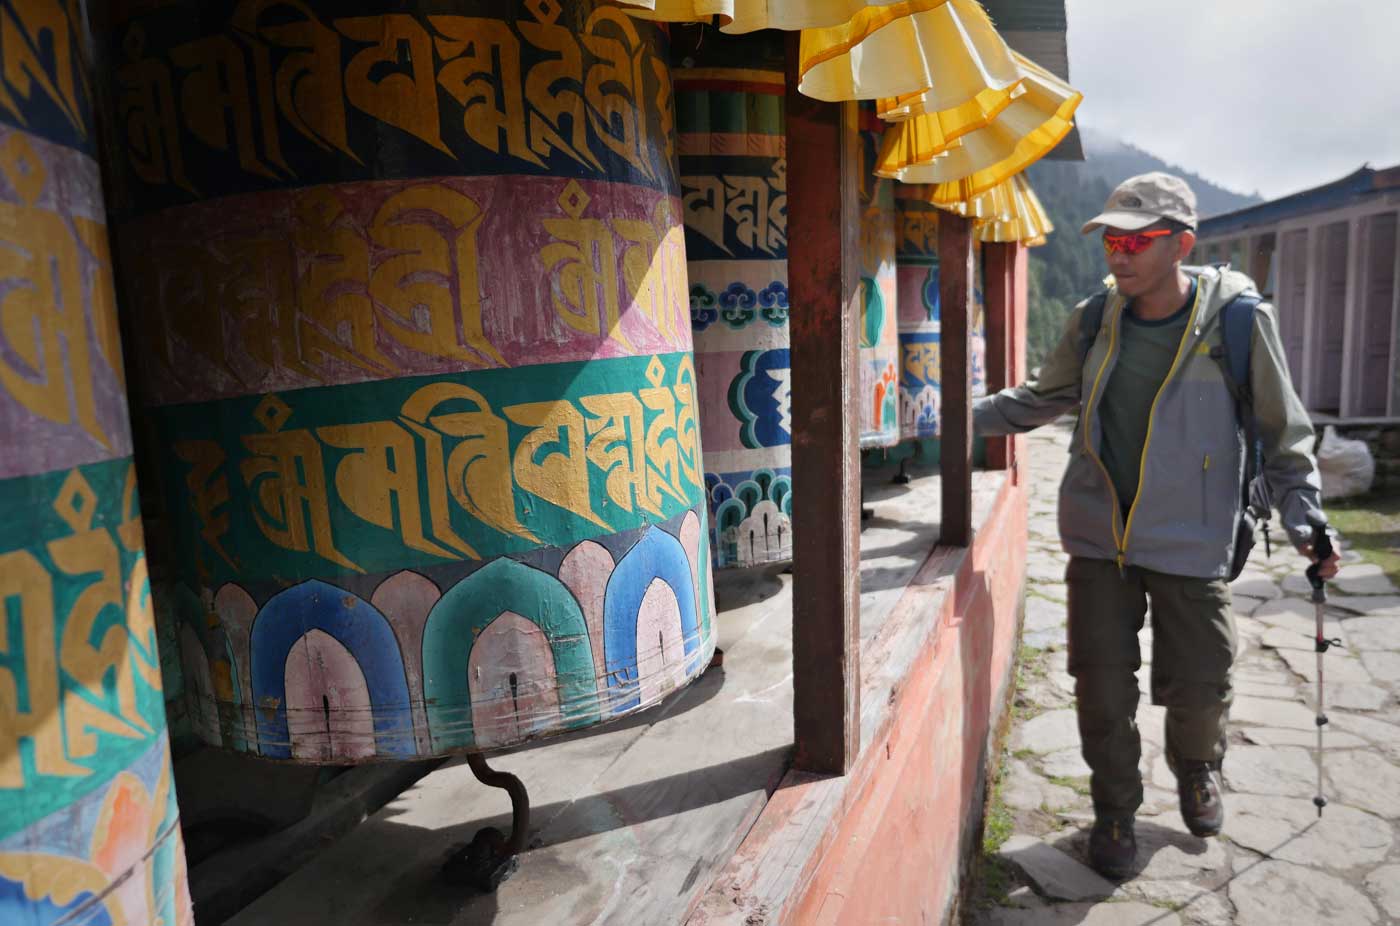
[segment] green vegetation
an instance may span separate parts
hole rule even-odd
[[[1067,788],[1074,791],[1081,796],[1088,796],[1090,792],[1089,786],[1087,778],[1074,778],[1062,776],[1047,776],[1047,780],[1051,783],[1058,786]]]
[[[1001,781],[1004,765],[1001,760],[989,769],[988,791],[981,849],[973,862],[967,899],[972,907],[982,909],[1007,905],[1009,891],[1015,886],[1016,880],[1013,866],[998,855],[1000,849],[1013,833],[1015,821],[1001,794]]]
[[[1107,272],[1102,253],[1102,246],[1097,237],[1078,234],[1080,226],[1101,209],[1112,188],[1108,182],[1075,162],[1043,161],[1029,168],[1028,177],[1055,227],[1046,244],[1030,250],[1027,334],[1028,362],[1031,369],[1040,365],[1060,338],[1066,319],[1076,304],[1102,287],[1102,280]]]
[[[1395,584],[1400,585],[1400,495],[1372,493],[1358,498],[1335,501],[1325,506],[1329,522],[1341,533],[1344,544],[1358,552],[1365,561],[1379,566]]]
[[[1201,216],[1225,213],[1260,201],[1259,197],[1243,195],[1216,186],[1204,178],[1164,162],[1149,153],[1081,126],[1086,152],[1084,162],[1042,160],[1029,168],[1026,174],[1056,228],[1045,245],[1031,250],[1027,333],[1029,365],[1032,369],[1040,365],[1058,340],[1069,313],[1078,302],[1098,291],[1107,272],[1098,235],[1082,236],[1079,227],[1102,209],[1113,186],[1130,176],[1160,169],[1184,177],[1196,193]]]

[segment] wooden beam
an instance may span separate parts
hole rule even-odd
[[[1394,258],[1394,270],[1393,277],[1390,346],[1390,367],[1387,382],[1391,383],[1390,394],[1387,400],[1387,415],[1392,416],[1400,415],[1400,210],[1395,213],[1397,225],[1396,248]]]
[[[940,216],[938,249],[939,257],[941,319],[940,331],[941,401],[941,420],[940,424],[942,509],[940,527],[940,543],[968,547],[972,537],[971,520],[972,434],[970,408],[970,334],[974,297],[974,269],[971,220],[948,212]]]
[[[1014,286],[1015,244],[985,243],[982,248],[984,267],[984,297],[986,316],[986,365],[987,393],[991,394],[1014,383],[1008,382],[1008,373],[1014,362],[1012,357],[1014,320],[1013,290]],[[994,437],[987,439],[987,464],[989,469],[1006,470],[1011,464],[1011,437]]]
[[[1339,416],[1343,418],[1356,415],[1360,404],[1361,360],[1364,355],[1364,318],[1369,260],[1370,239],[1363,236],[1363,222],[1369,222],[1369,217],[1350,219],[1348,230],[1346,292],[1343,316],[1343,349]],[[1316,362],[1321,372],[1325,363],[1325,351],[1319,349]],[[1332,324],[1337,323],[1334,318],[1327,320]]]
[[[843,775],[853,767],[859,751],[859,514],[860,496],[858,376],[857,367],[859,302],[856,104],[826,104],[797,93],[796,66],[799,34],[788,33],[786,102],[789,280],[791,351],[794,579],[793,584],[793,668],[796,769],[812,772]]]

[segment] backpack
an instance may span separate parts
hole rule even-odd
[[[1237,420],[1246,441],[1245,469],[1242,487],[1241,519],[1237,527],[1229,580],[1234,581],[1241,573],[1255,542],[1256,527],[1261,529],[1265,537],[1266,553],[1272,555],[1269,528],[1272,504],[1267,482],[1263,475],[1263,450],[1253,410],[1249,373],[1254,313],[1263,298],[1256,292],[1247,289],[1224,306],[1221,313],[1222,344],[1211,349],[1210,355],[1219,365],[1225,384],[1235,401]],[[1100,292],[1091,298],[1080,318],[1077,347],[1081,364],[1085,361],[1102,325],[1108,292]]]

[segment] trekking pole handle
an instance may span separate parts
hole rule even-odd
[[[1308,516],[1308,522],[1313,531],[1311,545],[1313,555],[1316,561],[1306,569],[1306,576],[1313,590],[1321,590],[1325,582],[1320,575],[1320,569],[1321,563],[1330,558],[1334,553],[1327,527],[1327,521],[1318,513],[1313,513]]]

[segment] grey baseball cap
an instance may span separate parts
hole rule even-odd
[[[1110,195],[1102,212],[1084,225],[1080,231],[1085,234],[1104,226],[1133,231],[1142,229],[1161,219],[1175,220],[1194,230],[1197,226],[1196,196],[1185,181],[1175,176],[1157,171],[1125,179]]]

